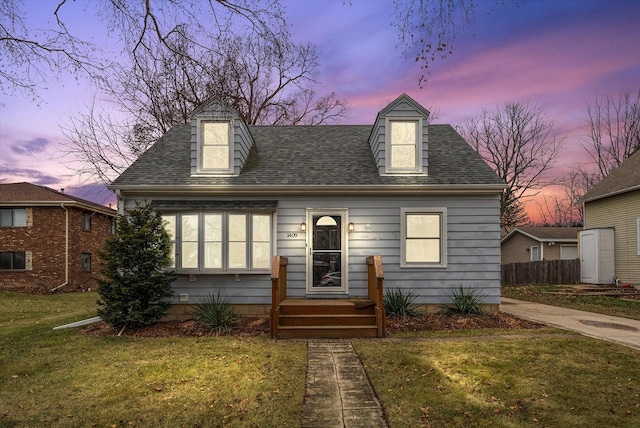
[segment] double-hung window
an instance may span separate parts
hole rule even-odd
[[[401,215],[401,263],[402,267],[447,267],[447,221],[446,208],[431,208],[427,209],[417,208],[401,208]]]
[[[386,173],[420,173],[422,170],[422,146],[421,125],[422,121],[418,119],[398,120],[400,119],[387,119],[386,153]]]
[[[85,231],[90,231],[91,229],[91,220],[92,214],[89,212],[83,212],[82,215],[82,229]]]
[[[0,270],[26,270],[26,256],[25,252],[0,252]]]
[[[240,212],[198,212],[190,213],[163,214],[165,229],[170,236],[173,260],[172,267],[179,271],[212,273],[221,272],[235,272],[268,271],[270,267],[272,239],[272,215],[268,213]]]
[[[91,271],[91,253],[82,253],[81,256],[81,267],[82,271]]]
[[[26,227],[26,208],[0,208],[0,227]]]
[[[232,158],[233,154],[233,146],[231,143],[231,122],[227,120],[220,121],[208,120],[199,120],[198,136],[199,164],[199,171],[205,173],[231,173],[233,166]]]

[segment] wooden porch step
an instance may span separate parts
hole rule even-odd
[[[348,300],[344,299],[285,299],[280,306],[283,315],[319,315],[340,314],[342,315],[351,314],[355,315],[360,314],[375,314],[375,306],[373,302],[369,300],[361,299]]]
[[[371,326],[286,326],[280,325],[278,332],[279,338],[343,338],[366,337],[377,337],[377,329],[375,325]]]
[[[360,326],[364,325],[371,326],[376,326],[376,319],[375,314],[297,314],[293,315],[288,314],[280,316],[280,325],[283,326],[344,326]]]

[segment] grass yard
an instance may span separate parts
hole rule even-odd
[[[633,319],[640,320],[640,300],[625,300],[614,297],[598,296],[587,296],[575,295],[569,296],[553,294],[548,293],[561,289],[566,289],[566,286],[502,286],[502,296],[504,297],[552,305],[622,317]]]
[[[156,338],[102,337],[79,335],[77,329],[52,331],[55,326],[95,316],[96,293],[72,293],[47,296],[37,296],[0,292],[0,304],[3,310],[0,314],[0,426],[17,427],[195,427],[225,426],[232,427],[266,426],[299,427],[305,384],[306,362],[306,345],[301,342],[278,342],[263,338],[208,337],[204,338]]]
[[[354,342],[354,346],[364,364],[369,377],[384,405],[390,424],[393,428],[410,427],[606,427],[640,427],[640,371],[638,365],[639,351],[579,336],[559,336],[541,334],[525,338],[493,336],[474,339],[461,337],[456,339],[402,340],[387,342]]]

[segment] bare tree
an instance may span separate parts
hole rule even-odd
[[[633,153],[640,148],[640,88],[634,92],[627,90],[623,91],[617,98],[610,94],[599,97],[597,95],[593,104],[587,104],[587,112],[588,116],[587,123],[589,131],[588,141],[583,145],[596,164],[601,180]]]
[[[105,70],[109,61],[93,56],[97,46],[71,35],[61,17],[61,8],[66,1],[61,2],[52,12],[55,19],[51,28],[40,30],[30,28],[24,13],[16,0],[0,0],[0,93],[11,95],[20,92],[34,99],[38,98],[38,90],[48,82],[51,74],[59,75],[63,72],[81,73],[92,77]],[[0,101],[0,106],[5,104]]]
[[[443,59],[453,54],[454,47],[458,32],[475,22],[475,10],[476,2],[472,0],[395,0],[395,12],[394,23],[398,36],[398,46],[405,57],[414,59],[423,71],[419,79],[419,85],[422,86],[426,81],[426,77],[430,64],[438,59]]]
[[[155,141],[176,124],[189,124],[192,110],[210,97],[217,97],[236,109],[247,124],[271,124],[284,125],[329,123],[343,119],[349,112],[347,104],[333,93],[317,96],[313,86],[317,84],[318,55],[314,47],[308,44],[294,44],[283,31],[277,42],[252,31],[244,34],[233,34],[230,29],[220,33],[201,33],[195,38],[188,27],[164,38],[161,43],[154,39],[144,41],[145,48],[131,55],[130,67],[120,66],[102,86],[102,96],[115,101],[113,105],[126,119],[116,124],[110,115],[91,106],[62,127],[67,138],[66,154],[77,162],[72,165],[78,172],[89,173],[106,183],[115,177]],[[111,137],[102,139],[94,130],[110,129]]]
[[[156,44],[161,44],[171,50],[170,40],[176,36],[183,36],[186,28],[192,29],[192,35],[201,31],[227,31],[233,24],[249,29],[255,34],[274,43],[283,38],[289,37],[283,8],[279,0],[98,0],[96,16],[86,16],[106,25],[110,33],[124,42],[124,50],[135,58],[151,51]],[[94,79],[103,79],[113,63],[111,58],[120,52],[104,52],[96,45],[75,35],[64,18],[66,9],[81,6],[66,0],[51,3],[52,24],[44,24],[42,29],[35,30],[29,26],[35,7],[25,9],[19,0],[0,0],[0,92],[9,96],[21,91],[37,100],[39,91],[50,83],[51,75],[71,72]],[[38,4],[38,9],[47,6]],[[212,17],[205,21],[202,17]]]
[[[529,103],[507,102],[502,109],[498,108],[494,113],[485,109],[479,116],[466,119],[462,129],[463,134],[468,142],[483,158],[487,163],[506,183],[507,187],[501,199],[502,226],[515,226],[508,214],[511,210],[510,205],[516,201],[535,196],[540,188],[547,184],[546,174],[552,166],[561,145],[553,130],[553,122],[545,120],[543,109]]]

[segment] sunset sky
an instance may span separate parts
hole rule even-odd
[[[573,162],[589,162],[581,143],[585,141],[586,103],[594,101],[596,94],[616,94],[626,89],[637,90],[640,86],[640,0],[560,0],[478,1],[475,23],[458,35],[453,56],[432,64],[426,85],[421,90],[417,84],[421,71],[413,60],[403,58],[397,47],[397,34],[390,22],[394,7],[391,1],[373,0],[286,0],[288,18],[296,42],[312,42],[320,51],[320,93],[334,92],[348,101],[351,107],[351,115],[343,124],[372,124],[377,112],[400,94],[406,93],[426,107],[438,111],[437,123],[461,124],[465,117],[478,115],[484,107],[492,110],[508,101],[531,102],[546,110],[546,119],[554,122],[556,131],[563,140],[563,147],[553,172],[561,175]],[[13,97],[3,96],[0,114],[0,182],[28,181],[58,189],[63,187],[77,196],[107,204],[116,200],[109,193],[87,182],[65,167],[69,160],[59,158],[58,149],[63,137],[58,126],[91,102],[94,90],[83,81],[71,77],[61,82],[53,79],[37,103],[18,94]],[[94,18],[93,3],[83,8],[75,2],[64,5],[72,30],[103,40],[99,25],[91,25]],[[36,23],[52,19],[56,2],[25,0],[25,6]],[[536,208],[532,204],[527,209],[532,219],[537,217]],[[105,46],[117,51],[118,46]]]

